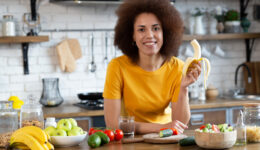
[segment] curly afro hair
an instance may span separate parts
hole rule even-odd
[[[160,21],[162,25],[163,33],[163,44],[160,50],[160,54],[168,60],[173,56],[177,56],[179,47],[181,45],[183,32],[183,22],[179,13],[173,5],[171,5],[169,0],[125,0],[123,4],[121,4],[116,12],[118,18],[117,23],[115,29],[115,34],[114,45],[116,46],[135,63],[137,63],[139,57],[138,54],[138,47],[133,44],[133,38],[134,26],[135,20],[138,15],[142,13],[151,13],[155,15]]]

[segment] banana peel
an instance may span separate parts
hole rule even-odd
[[[206,58],[201,57],[201,48],[199,44],[196,39],[193,39],[191,42],[192,48],[193,46],[194,53],[193,57],[189,57],[187,58],[183,67],[183,72],[182,72],[185,77],[187,73],[193,66],[191,65],[194,63],[199,63],[201,61],[203,62],[204,82],[204,86],[205,90],[207,87],[207,83],[208,77],[210,73],[211,69],[211,66],[209,60]],[[207,66],[207,71],[205,71],[205,69]]]

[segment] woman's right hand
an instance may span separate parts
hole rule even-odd
[[[183,131],[189,127],[183,123],[182,122],[177,120],[173,120],[173,121],[167,124],[168,128],[174,128],[179,131],[177,132],[181,134],[183,134],[181,133],[185,132]]]

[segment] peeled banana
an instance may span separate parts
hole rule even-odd
[[[43,130],[38,127],[32,126],[26,126],[15,131],[12,135],[9,142],[11,148],[22,149],[41,150],[54,150],[54,146],[49,142],[50,138]]]
[[[202,60],[203,61],[204,77],[204,86],[206,90],[207,86],[207,83],[206,83],[208,79],[209,73],[210,75],[211,66],[209,60],[206,58],[201,57],[201,48],[199,44],[196,39],[195,39],[191,41],[191,44],[193,48],[194,52],[194,56],[192,57],[188,57],[185,62],[183,69],[183,73],[184,77],[186,75],[188,71],[192,66],[191,66],[193,62],[196,63],[197,63]],[[207,73],[205,70],[205,63],[206,61],[207,69]]]

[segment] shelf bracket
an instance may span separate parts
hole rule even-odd
[[[22,50],[23,58],[24,72],[25,76],[27,74],[29,74],[29,68],[28,55],[29,43],[22,43]]]
[[[251,60],[251,54],[252,52],[255,39],[254,38],[252,39],[245,39],[246,49],[246,62],[250,62]]]
[[[246,10],[248,6],[248,4],[250,0],[240,0],[240,20],[243,20],[241,19],[247,16]]]

